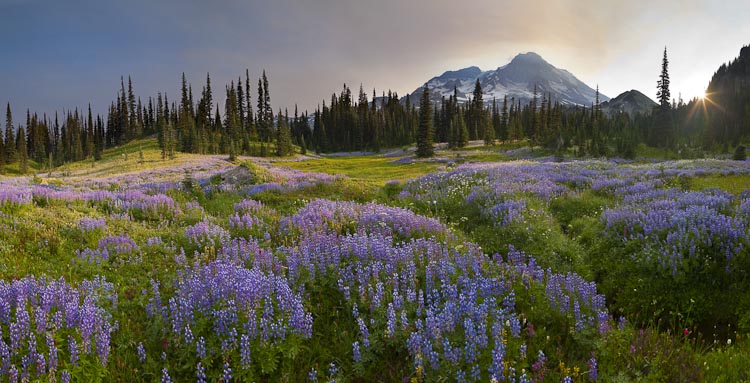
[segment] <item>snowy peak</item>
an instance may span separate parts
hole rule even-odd
[[[447,71],[437,78],[446,80],[453,79],[474,79],[478,77],[482,72],[480,68],[475,66],[470,67],[466,68],[455,71]]]
[[[484,102],[492,102],[493,98],[500,100],[507,96],[509,100],[514,99],[523,103],[527,103],[533,98],[535,86],[539,98],[547,94],[553,101],[568,105],[591,105],[594,101],[596,91],[565,70],[559,69],[549,63],[536,53],[529,52],[517,55],[509,63],[494,70],[484,72],[475,66],[453,71],[447,71],[441,75],[431,79],[425,83],[430,88],[432,101],[438,101],[443,97],[447,98],[453,94],[455,88],[460,102],[467,102],[472,94],[477,79],[482,86]],[[421,87],[412,92],[411,99],[413,103],[418,102],[422,94]],[[605,101],[610,98],[600,94],[600,100]]]

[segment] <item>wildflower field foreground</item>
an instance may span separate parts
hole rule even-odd
[[[329,173],[311,173],[244,158],[233,164],[220,157],[192,156],[165,166],[85,176],[52,173],[46,177],[0,178],[0,382],[155,382],[445,382],[742,381],[750,379],[750,193],[750,163],[744,161],[704,160],[641,163],[595,160],[560,162],[540,160],[454,164],[394,164],[375,158],[381,175],[397,174],[400,181],[382,182]],[[317,160],[356,172],[355,157]]]

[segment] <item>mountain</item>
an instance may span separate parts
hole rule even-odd
[[[638,114],[650,114],[658,104],[647,96],[636,90],[629,90],[608,101],[601,103],[601,107],[603,112],[608,115],[612,115],[618,113],[627,113],[631,115]]]
[[[444,95],[447,99],[456,89],[459,101],[464,102],[470,100],[477,78],[482,86],[484,102],[492,102],[493,97],[500,101],[507,95],[509,100],[513,98],[527,104],[533,97],[534,88],[536,84],[539,100],[543,94],[550,94],[553,100],[565,105],[591,105],[595,100],[596,91],[578,79],[568,71],[554,67],[536,53],[530,52],[517,55],[510,63],[495,70],[481,71],[478,67],[474,66],[454,71],[448,71],[427,81],[426,85],[430,88],[432,100],[439,101]],[[418,87],[409,97],[412,104],[420,102],[423,87]],[[600,94],[600,101],[606,101],[610,98]]]

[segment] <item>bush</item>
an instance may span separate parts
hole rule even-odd
[[[735,150],[734,154],[732,159],[738,161],[742,161],[746,160],[747,156],[746,155],[746,149],[743,145],[739,145]]]

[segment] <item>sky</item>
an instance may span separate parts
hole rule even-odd
[[[112,0],[0,0],[0,103],[10,102],[17,117],[28,108],[41,114],[91,105],[94,112],[104,113],[120,87],[120,76],[132,76],[136,94],[145,99],[161,90],[177,101],[182,71],[192,84],[197,97],[210,71],[215,100],[223,100],[224,85],[248,71],[254,85],[264,68],[269,76],[272,107],[311,110],[347,84],[356,92],[360,84],[368,91],[390,89],[403,96],[443,72],[475,65],[486,71],[504,65],[518,53],[534,51],[558,68],[566,69],[593,88],[598,84],[602,93],[611,97],[635,88],[654,99],[664,47],[668,50],[672,95],[686,100],[701,96],[717,67],[735,58],[742,46],[750,44],[750,1],[644,0],[512,0],[387,0],[365,1],[341,0],[215,0]]]

